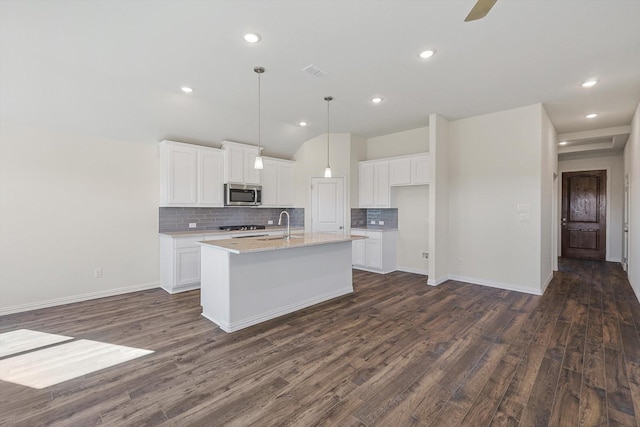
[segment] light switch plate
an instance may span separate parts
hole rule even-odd
[[[196,228],[197,224],[198,223],[189,223],[189,228]]]
[[[386,223],[382,220],[379,220],[378,223],[379,225],[383,225]]]
[[[273,225],[274,221],[272,220],[268,220],[268,225]]]
[[[376,224],[375,220],[372,220],[371,223],[371,225],[375,225]]]

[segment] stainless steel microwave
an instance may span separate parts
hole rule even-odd
[[[225,206],[257,206],[261,205],[261,195],[262,187],[258,185],[228,184],[224,184]]]

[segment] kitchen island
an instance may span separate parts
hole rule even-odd
[[[291,236],[287,238],[275,236],[207,241],[201,242],[201,295],[202,315],[216,324],[225,332],[232,332],[353,292],[352,279],[352,256],[351,241],[362,237],[324,233],[311,233]]]

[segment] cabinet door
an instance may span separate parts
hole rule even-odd
[[[264,168],[262,171],[262,206],[278,206],[278,163],[272,160],[264,159],[263,162]]]
[[[378,207],[389,207],[390,205],[389,169],[389,164],[388,160],[383,162],[375,163],[374,166],[374,204]]]
[[[374,168],[373,164],[369,163],[367,164],[359,164],[359,203],[360,207],[374,207]]]
[[[201,150],[198,154],[199,159],[198,166],[198,177],[199,181],[198,190],[198,206],[223,206],[224,202],[223,180],[224,160],[224,153],[220,151]]]
[[[277,182],[278,192],[278,206],[284,207],[294,206],[294,193],[293,189],[294,175],[294,168],[293,164],[283,163],[278,166]],[[264,188],[264,181],[263,183],[263,190]]]
[[[225,148],[225,182],[230,183],[244,183],[244,170],[245,166],[244,159],[244,151],[242,147],[230,146]]]
[[[197,203],[197,195],[196,191],[197,181],[197,153],[194,149],[170,146],[172,147],[168,147],[169,163],[169,167],[167,179],[169,188],[167,201],[169,205],[173,204],[188,205]]]
[[[366,239],[359,240],[352,240],[352,265],[365,266],[366,264]]]
[[[381,240],[378,240],[370,238],[366,240],[366,266],[372,268],[378,269],[382,269],[382,249]]]
[[[254,169],[255,159],[258,153],[258,148],[254,149],[244,149],[244,183],[251,184],[261,184],[261,170]]]
[[[390,166],[389,175],[389,183],[391,186],[398,185],[407,185],[411,184],[412,161],[408,158],[403,159],[397,159],[390,161],[389,168]]]
[[[193,248],[184,248],[176,249],[175,252],[176,275],[175,286],[178,287],[185,286],[200,282],[200,246]]]
[[[418,156],[411,159],[411,184],[429,184],[429,156]]]

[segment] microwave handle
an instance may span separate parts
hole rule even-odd
[[[257,204],[258,198],[258,192],[257,188],[255,188],[253,189],[254,193],[254,204]]]

